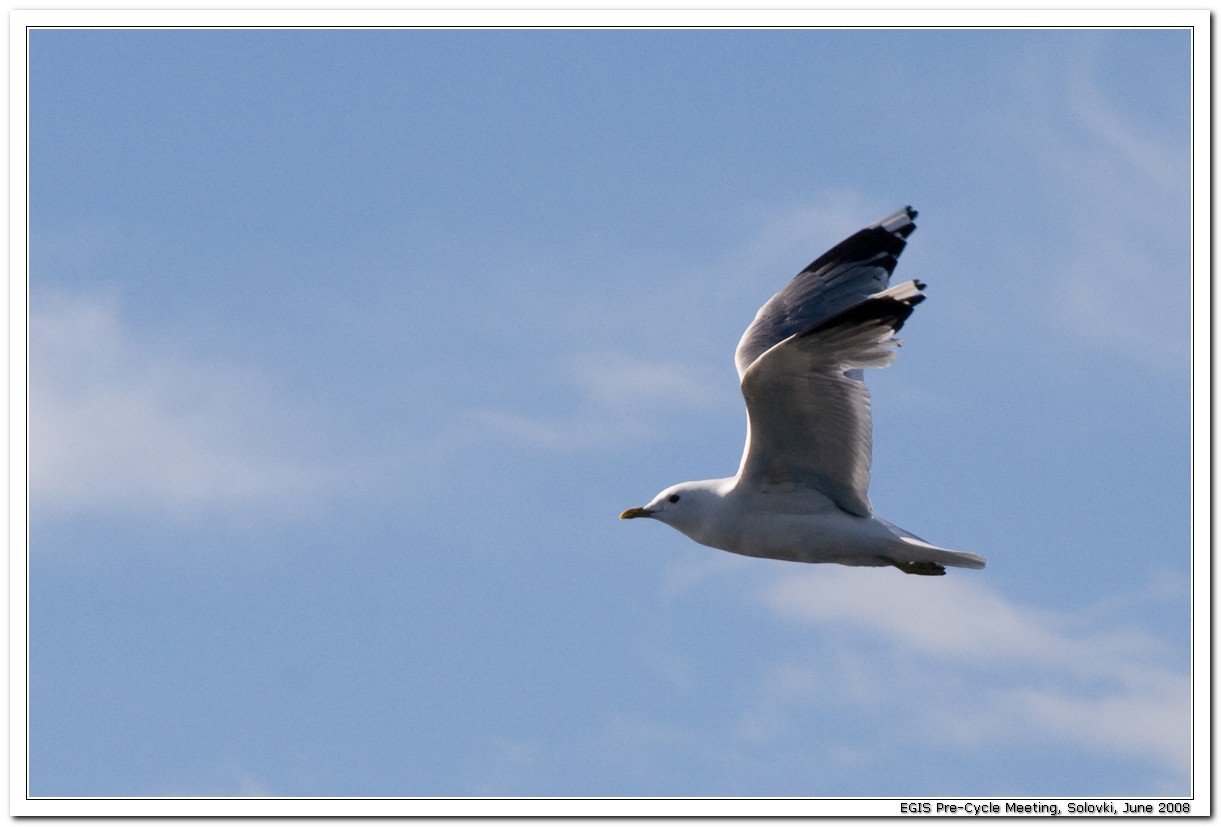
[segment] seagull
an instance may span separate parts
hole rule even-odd
[[[738,344],[734,358],[747,411],[747,438],[738,473],[734,477],[680,483],[664,489],[645,506],[626,509],[620,519],[650,518],[669,525],[700,544],[748,556],[802,562],[897,568],[912,575],[945,575],[945,566],[982,569],[987,561],[977,554],[938,547],[873,514],[867,493],[870,476],[872,430],[870,396],[863,379],[863,369],[889,366],[900,343],[894,336],[924,297],[925,284],[917,280],[887,286],[908,237],[915,229],[916,211],[909,206],[850,236],[813,261],[760,309]]]

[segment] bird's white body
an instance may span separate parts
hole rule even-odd
[[[833,563],[855,566],[894,566],[910,574],[944,575],[944,565],[983,569],[986,560],[978,555],[934,546],[874,515],[867,496],[871,459],[871,412],[861,369],[891,364],[898,341],[892,337],[923,298],[924,284],[913,280],[889,288],[887,283],[914,225],[915,211],[908,207],[849,237],[813,262],[761,308],[740,340],[735,357],[748,415],[748,434],[739,471],[735,477],[682,483],[663,490],[647,506],[625,510],[622,518],[648,517],[667,524],[703,545],[749,556],[810,563]]]
[[[897,562],[920,562],[980,568],[984,561],[976,555],[935,547],[873,515],[863,517],[847,513],[818,490],[783,484],[763,491],[740,484],[737,477],[681,483],[664,490],[644,510],[654,519],[674,528],[700,544],[747,556],[807,563],[832,563],[851,566],[891,566]],[[679,501],[669,502],[677,494]]]

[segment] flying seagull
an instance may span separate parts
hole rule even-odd
[[[924,283],[914,279],[888,288],[889,279],[915,225],[916,211],[909,206],[845,239],[811,263],[760,309],[738,344],[735,359],[747,411],[747,439],[738,474],[729,478],[679,483],[660,492],[648,505],[624,510],[620,519],[648,517],[669,525],[701,544],[744,555],[810,563],[835,563],[852,566],[893,566],[912,575],[944,575],[946,566],[984,568],[983,556],[935,546],[873,514],[867,493],[870,476],[872,430],[869,395],[861,369],[888,366],[900,341],[893,337],[923,298]]]

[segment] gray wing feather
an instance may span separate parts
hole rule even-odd
[[[846,512],[869,517],[872,509],[867,496],[871,461],[871,417],[869,392],[863,381],[848,378],[837,364],[826,364],[812,370],[802,345],[796,343],[754,363],[742,385],[748,409],[748,438],[738,475],[739,481],[759,491],[782,490],[794,486],[819,490]],[[818,408],[815,413],[803,402],[807,399],[817,400]]]
[[[844,310],[885,289],[908,237],[914,231],[917,212],[909,206],[858,232],[838,244],[811,263],[784,288],[763,305],[739,342],[735,355],[739,378],[743,377],[751,364],[770,348],[792,335],[807,330]]]
[[[862,517],[872,514],[867,492],[870,477],[872,428],[869,392],[863,381],[862,368],[887,366],[894,358],[894,335],[923,297],[921,281],[910,281],[857,298],[848,290],[836,295],[832,304],[851,299],[851,304],[785,337],[751,357],[746,337],[738,350],[741,385],[748,412],[748,435],[738,476],[739,482],[763,491],[794,486],[814,488],[826,495],[845,511]],[[904,238],[913,229],[911,208],[871,227],[896,236],[899,248],[882,254],[892,257],[889,266],[852,264],[849,277],[859,286],[875,276],[858,277],[863,269],[883,269],[888,280]],[[813,265],[806,273],[837,272],[834,260],[821,270]],[[798,307],[790,315],[800,318],[804,311]],[[886,230],[887,222],[898,225],[897,231]],[[783,330],[787,321],[768,329]],[[864,252],[870,262],[879,254]],[[905,225],[898,220],[899,214],[909,218]],[[846,241],[830,252],[845,248]]]

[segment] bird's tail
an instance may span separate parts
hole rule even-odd
[[[927,542],[908,531],[880,518],[875,517],[891,531],[900,545],[895,552],[902,551],[904,557],[913,562],[930,562],[948,566],[976,569],[985,568],[987,562],[985,558],[977,554],[938,547]]]

